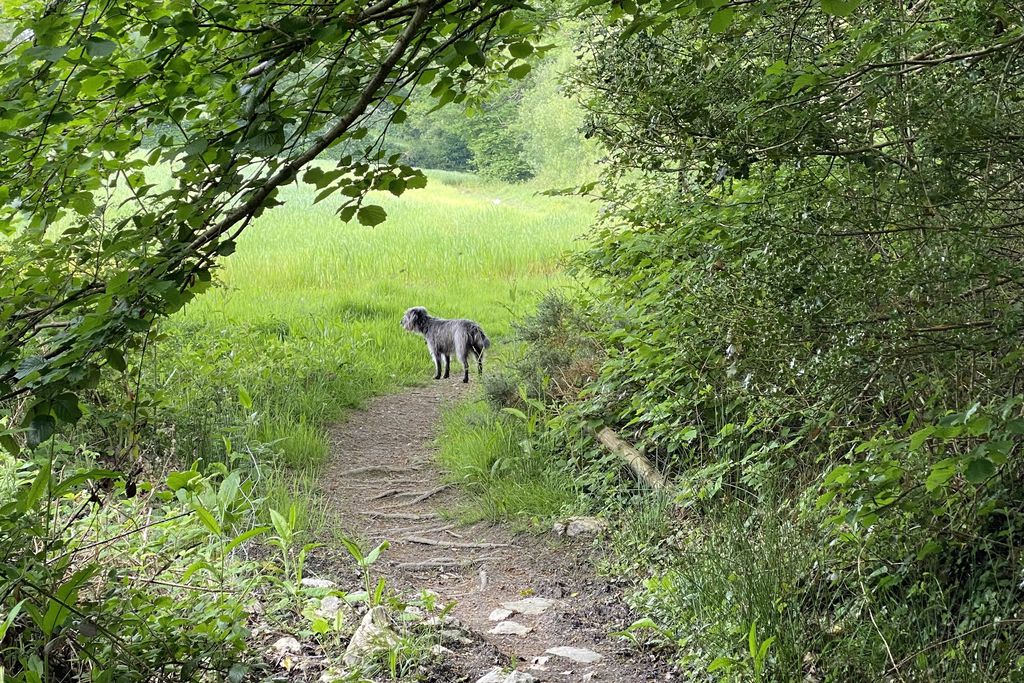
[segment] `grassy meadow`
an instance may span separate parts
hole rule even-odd
[[[165,324],[157,353],[155,382],[175,414],[180,452],[208,462],[234,457],[264,464],[271,497],[304,498],[302,472],[313,473],[329,452],[324,427],[371,396],[430,381],[434,369],[421,339],[398,327],[405,308],[420,304],[441,317],[471,317],[479,321],[494,341],[490,362],[500,359],[512,318],[528,310],[544,291],[568,284],[561,262],[592,217],[592,207],[582,200],[539,196],[535,187],[484,181],[467,174],[431,172],[428,186],[397,198],[387,195],[371,197],[388,211],[388,221],[374,228],[340,222],[335,213],[337,202],[312,203],[313,191],[303,186],[291,186],[284,195],[285,204],[269,212],[246,231],[216,277],[218,284]]]

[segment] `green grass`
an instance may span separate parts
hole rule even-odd
[[[578,492],[571,477],[529,438],[527,424],[516,418],[497,413],[482,401],[465,402],[446,412],[440,437],[438,459],[452,480],[465,486],[471,495],[462,509],[454,512],[465,521],[512,521],[516,526],[525,527],[534,521],[568,511],[578,501]]]
[[[421,339],[398,327],[405,308],[420,304],[441,317],[474,317],[494,340],[489,365],[501,357],[512,319],[528,310],[544,291],[568,284],[561,260],[592,219],[592,206],[582,200],[539,196],[534,187],[485,182],[466,174],[431,172],[428,187],[401,196],[374,195],[371,200],[387,209],[389,220],[374,228],[342,223],[335,213],[338,200],[313,204],[313,190],[295,185],[283,191],[284,205],[268,212],[242,235],[235,254],[225,259],[216,276],[217,285],[164,325],[165,338],[157,347],[157,383],[172,407],[182,454],[208,461],[225,459],[230,449],[246,460],[257,459],[309,475],[317,470],[330,452],[325,427],[371,396],[430,381],[434,369]],[[269,477],[279,504],[305,496],[302,487],[289,494],[280,477]]]

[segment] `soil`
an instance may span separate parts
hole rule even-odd
[[[608,634],[626,627],[638,617],[624,602],[621,587],[595,575],[595,539],[570,539],[552,534],[516,533],[503,525],[478,524],[460,527],[451,517],[464,493],[448,483],[434,462],[433,449],[442,406],[468,396],[468,387],[449,379],[426,386],[378,398],[332,430],[332,457],[322,480],[322,492],[343,531],[370,547],[385,539],[391,544],[374,566],[374,572],[385,576],[393,588],[413,592],[428,589],[457,604],[452,613],[470,636],[447,646],[453,650],[429,676],[440,683],[473,682],[497,665],[530,672],[539,681],[647,681],[672,679],[669,667],[650,653],[636,650],[627,640]],[[516,614],[508,619],[531,629],[525,636],[488,633],[497,623],[488,616],[503,603],[529,596],[553,599],[556,605],[539,615]],[[582,664],[544,653],[557,645],[587,648],[603,656],[597,664]],[[339,550],[329,559],[335,574],[352,573],[352,560]]]

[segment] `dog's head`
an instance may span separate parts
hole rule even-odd
[[[427,310],[423,307],[412,307],[406,311],[403,318],[400,323],[403,328],[410,332],[422,333],[424,331],[426,322],[429,317]]]

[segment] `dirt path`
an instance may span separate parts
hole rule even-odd
[[[392,545],[375,567],[397,588],[434,590],[445,600],[457,600],[454,615],[473,635],[447,659],[445,673],[434,676],[438,683],[475,682],[493,667],[513,664],[542,681],[633,681],[666,680],[665,669],[650,657],[631,650],[623,640],[606,634],[624,627],[635,618],[614,587],[596,577],[588,557],[590,541],[573,541],[552,535],[514,534],[504,527],[489,525],[458,526],[444,514],[458,503],[459,491],[446,485],[433,460],[432,446],[442,405],[465,395],[467,389],[459,383],[445,381],[373,400],[366,410],[354,414],[332,432],[333,454],[321,487],[344,531],[370,545],[387,538]],[[489,617],[504,603],[527,597],[546,599],[553,603],[540,614],[515,613],[499,623]],[[597,663],[581,663],[546,651],[561,646],[584,648],[601,656]],[[531,630],[523,635],[490,633],[499,624],[513,622]],[[544,607],[544,603],[533,599],[532,607]]]

